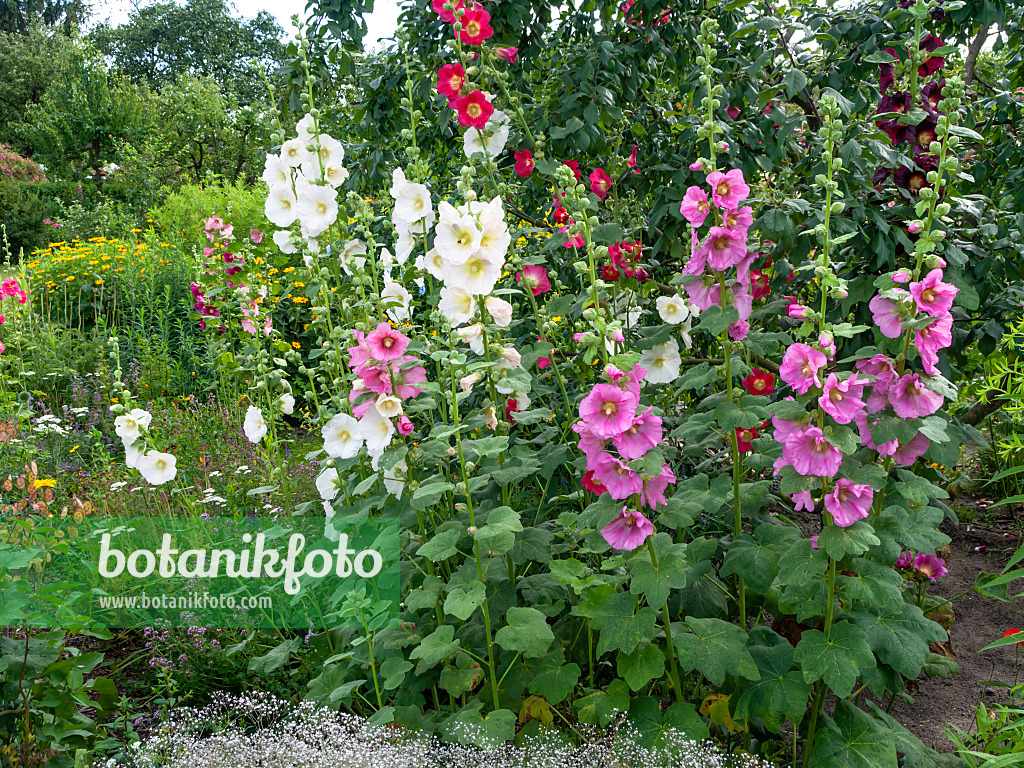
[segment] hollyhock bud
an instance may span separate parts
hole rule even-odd
[[[903,269],[893,273],[892,278],[893,282],[900,284],[906,284],[910,279],[911,275],[907,270]]]
[[[636,267],[634,272],[634,276],[638,283],[642,283],[649,279],[649,274],[641,267]]]
[[[405,415],[403,413],[398,420],[397,425],[397,430],[402,436],[407,436],[413,432],[414,428],[413,422]]]
[[[810,312],[810,308],[798,303],[792,303],[787,306],[787,315],[791,318],[801,320],[807,319]]]
[[[693,171],[701,171],[705,169],[705,165],[703,161],[699,160],[689,165],[689,169]]]
[[[836,352],[836,347],[833,335],[826,331],[821,333],[818,340],[818,344],[822,351],[829,359],[833,358]]]
[[[495,50],[495,54],[497,58],[510,63],[514,63],[517,61],[518,53],[518,47],[507,46],[509,47],[500,47]]]

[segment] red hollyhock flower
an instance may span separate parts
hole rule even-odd
[[[642,283],[649,279],[650,275],[641,267],[636,267],[633,275],[637,282]]]
[[[496,49],[495,53],[498,58],[509,63],[514,63],[517,61],[518,53],[518,47],[507,46],[509,47],[501,47]]]
[[[458,122],[462,127],[484,128],[494,111],[494,107],[487,99],[483,92],[479,90],[475,90],[468,94],[459,96],[453,100],[452,105],[457,111]]]
[[[758,300],[770,294],[770,286],[768,278],[759,270],[751,270],[750,274],[751,294],[754,300]]]
[[[611,187],[611,180],[607,173],[601,168],[597,168],[589,175],[590,183],[590,191],[597,195],[603,202],[606,198]]]
[[[607,492],[607,488],[601,483],[600,479],[596,477],[594,471],[588,471],[581,477],[581,483],[586,489],[599,496]]]
[[[894,68],[892,63],[888,64],[880,64],[879,88],[884,93],[894,84]],[[900,58],[896,50],[890,47],[885,49],[885,52],[889,54],[899,62]]]
[[[774,375],[771,373],[758,368],[753,368],[751,374],[742,380],[743,387],[752,395],[771,395],[774,391]]]
[[[563,161],[563,165],[568,166],[572,170],[577,181],[581,178],[581,170],[580,172],[578,161],[574,160],[568,161]]]
[[[515,423],[515,421],[511,414],[519,411],[516,398],[509,398],[506,403],[505,410],[506,419],[511,423]]]
[[[569,215],[565,208],[561,206],[558,206],[553,213],[553,219],[556,224],[561,225],[565,225],[569,220]]]
[[[470,45],[480,45],[487,39],[493,36],[494,32],[489,23],[491,16],[479,3],[475,3],[472,7],[464,13],[460,20],[462,28],[459,34],[461,42]]]
[[[637,165],[637,159],[638,145],[634,145],[632,149],[632,153],[627,161],[627,167],[632,168],[634,173],[640,173],[640,169],[636,167]]]
[[[612,282],[617,282],[620,278],[620,274],[614,265],[604,265],[602,268],[602,278],[607,281]]]
[[[437,88],[438,92],[447,97],[450,101],[459,95],[460,91],[466,80],[466,75],[464,67],[461,63],[443,65],[439,70]]]
[[[453,6],[452,10],[446,10],[443,6],[449,0],[433,0],[432,3],[433,10],[439,15],[442,20],[448,23],[453,23],[455,19],[454,12],[465,5],[464,0],[450,0]]]
[[[1015,628],[1011,628],[1006,630],[1003,634],[1003,638],[1022,633],[1021,630]],[[1024,645],[1024,640],[1015,643],[1018,645]]]
[[[523,149],[518,151],[514,154],[515,162],[514,169],[516,174],[523,178],[530,176],[534,169],[534,161],[530,150]]]
[[[945,59],[940,56],[932,56],[925,60],[918,70],[919,76],[924,77],[929,76],[943,67],[945,63]],[[945,45],[941,39],[931,34],[920,42],[920,48],[930,53]]]
[[[758,434],[757,430],[752,428],[747,429],[736,427],[736,433],[739,453],[749,452],[752,450],[751,441],[757,438]]]

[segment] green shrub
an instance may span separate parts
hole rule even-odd
[[[187,185],[170,194],[162,204],[150,210],[148,217],[162,236],[183,246],[201,247],[209,244],[204,233],[203,221],[213,215],[217,215],[234,226],[237,232],[247,232],[254,227],[266,232],[272,228],[264,215],[265,190],[240,183],[232,185]]]
[[[20,252],[30,253],[46,244],[51,225],[45,222],[44,206],[40,198],[26,189],[24,185],[8,181],[0,181],[0,226],[4,229],[8,245],[13,258],[17,260]]]

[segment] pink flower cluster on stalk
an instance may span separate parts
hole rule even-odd
[[[5,297],[9,297],[15,299],[21,304],[25,304],[28,298],[27,294],[21,287],[19,281],[15,278],[11,278],[4,281],[0,287],[0,301]]]
[[[410,341],[409,337],[382,321],[373,331],[365,335],[360,331],[355,332],[357,344],[347,350],[350,354],[349,365],[359,376],[349,396],[353,406],[353,414],[360,419],[373,407],[380,396],[392,396],[402,402],[418,396],[424,389],[415,385],[426,382],[426,370],[415,356],[406,354]],[[412,433],[413,423],[402,413],[398,418],[397,429],[403,436]]]
[[[751,313],[754,296],[751,284],[751,266],[760,253],[748,250],[748,231],[753,222],[753,208],[740,205],[751,193],[740,169],[733,169],[726,172],[713,171],[705,177],[711,193],[698,185],[687,188],[679,210],[691,226],[691,254],[682,274],[703,278],[686,283],[685,289],[692,303],[703,312],[713,306],[723,306],[723,286],[716,276],[734,269],[735,273],[728,277],[724,286],[732,294],[732,304],[740,318],[729,326],[728,331],[732,340],[743,340],[749,331],[748,319]],[[698,232],[711,216],[712,223],[702,238]]]
[[[933,554],[917,553],[915,554],[909,551],[903,551],[894,566],[899,569],[914,569],[930,580],[935,580],[948,574],[948,570],[945,565],[945,560]]]

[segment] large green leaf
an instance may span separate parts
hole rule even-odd
[[[600,632],[597,652],[599,656],[608,651],[633,652],[642,642],[653,640],[657,613],[652,607],[640,607],[637,597],[629,593],[620,592],[608,595],[590,616],[592,628]]]
[[[849,621],[840,621],[832,626],[829,636],[818,630],[804,631],[796,647],[795,660],[801,666],[805,681],[811,684],[821,678],[840,697],[847,697],[852,691],[861,667],[870,668],[875,666],[876,662],[864,631]]]
[[[736,703],[735,718],[761,717],[767,728],[777,733],[781,732],[786,718],[798,724],[802,721],[813,686],[805,681],[801,672],[794,668],[794,647],[780,637],[782,642],[771,646],[761,645],[751,646],[749,650],[760,674],[760,680],[743,684],[743,691]]]
[[[534,675],[530,681],[528,688],[530,693],[542,696],[551,704],[556,704],[564,700],[571,694],[580,678],[581,670],[577,664],[573,663],[565,664],[564,654],[561,649],[557,648],[545,656],[541,663],[541,668]]]
[[[630,694],[628,685],[624,680],[616,678],[606,689],[591,692],[573,702],[579,717],[582,722],[603,727],[609,725],[621,713],[628,712],[630,705]]]
[[[500,628],[494,637],[494,641],[504,649],[519,652],[526,658],[544,657],[555,637],[544,614],[535,608],[527,607],[510,607],[506,614],[507,626]]]
[[[672,623],[673,643],[678,653],[678,661],[683,670],[697,669],[715,685],[720,686],[724,681],[726,674],[756,680],[760,677],[757,667],[746,645],[748,635],[741,627],[717,618],[697,618],[687,615],[685,623]]]
[[[641,697],[634,702],[629,711],[630,721],[638,731],[640,746],[650,749],[657,748],[670,748],[681,741],[697,741],[708,738],[710,733],[707,725],[695,709],[694,705],[687,702],[676,702],[663,710],[659,700],[651,697]]]
[[[898,614],[885,614],[880,607],[873,606],[850,615],[858,627],[865,632],[870,647],[881,660],[908,678],[916,678],[924,665],[929,651],[929,642],[947,640],[947,633],[940,625],[926,618],[919,607],[905,603]]]
[[[444,603],[444,612],[453,616],[465,622],[486,599],[486,588],[482,582],[476,581],[471,583],[467,589],[456,587],[450,591]]]
[[[665,672],[665,653],[653,643],[651,643],[629,654],[618,654],[616,661],[617,674],[624,679],[633,691],[639,691],[643,688],[652,680],[660,678]]]
[[[892,731],[848,701],[840,699],[836,706],[833,723],[824,718],[823,725],[816,740],[809,764],[810,768],[897,768],[897,755]]]
[[[648,605],[660,609],[666,602],[672,589],[680,589],[686,586],[686,563],[684,556],[686,544],[674,544],[671,536],[666,533],[659,533],[650,540],[657,558],[656,566],[649,552],[645,549],[630,561],[630,592],[636,595],[643,595]]]
[[[441,625],[432,634],[424,638],[420,644],[411,652],[410,658],[417,661],[416,674],[421,674],[432,667],[452,657],[460,646],[460,642],[454,639],[454,627],[450,625]]]
[[[730,544],[720,574],[724,576],[735,574],[741,576],[745,581],[748,587],[761,594],[766,593],[776,576],[780,558],[787,550],[793,541],[799,538],[799,532],[791,527],[768,523],[760,526],[754,531],[754,535],[742,534],[734,538]]]

